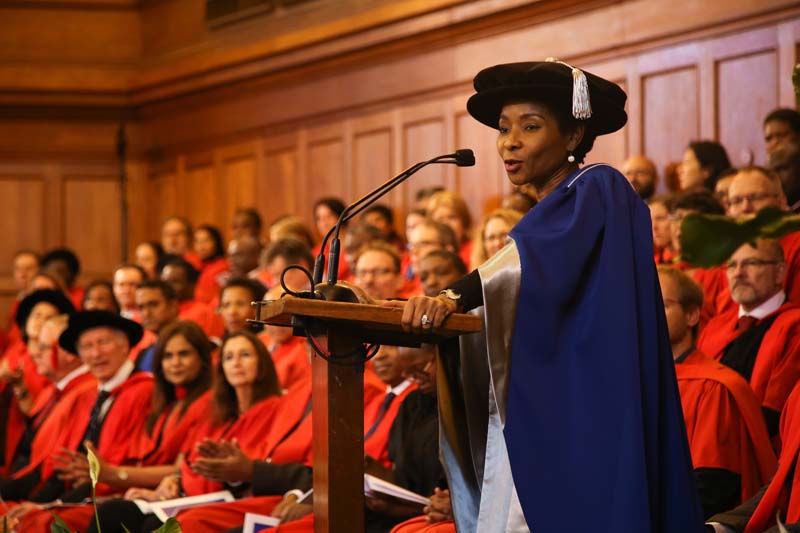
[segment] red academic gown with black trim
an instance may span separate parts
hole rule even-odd
[[[296,384],[283,398],[280,415],[266,440],[265,453],[263,457],[274,463],[302,463],[308,466],[312,466],[312,416],[306,416],[301,420],[311,398],[311,380],[306,380]],[[183,530],[195,533],[214,533],[242,525],[247,512],[269,514],[282,499],[282,495],[248,497],[234,502],[202,506],[180,512],[177,518]],[[367,411],[376,411],[375,403],[377,398],[382,399],[380,388],[376,388],[374,380],[365,380],[365,428]],[[286,432],[294,428],[290,435],[286,436]],[[372,436],[379,440],[379,435]]]
[[[271,356],[280,382],[283,388],[288,390],[297,383],[301,381],[310,381],[311,377],[311,367],[308,362],[308,355],[304,338],[292,336],[286,342],[278,344],[270,349]],[[264,340],[268,348],[272,343],[268,337]]]
[[[224,257],[220,257],[207,262],[203,262],[202,268],[195,288],[195,300],[208,304],[218,297],[221,287],[220,281],[222,274],[228,271],[229,267],[228,260]]]
[[[196,300],[179,302],[179,319],[191,321],[197,324],[209,338],[223,338],[225,331],[224,322],[220,316],[214,310],[210,305]]]
[[[781,518],[785,523],[790,524],[800,522],[800,468],[798,468],[798,454],[800,454],[800,383],[794,389],[787,401],[780,422],[780,433],[781,439],[784,444],[780,454],[778,470],[767,487],[765,492],[749,521],[745,529],[745,533],[760,533],[775,524],[776,512],[780,511]]]
[[[800,305],[787,302],[768,317],[778,316],[764,336],[757,354],[749,383],[757,398],[762,406],[780,412],[793,387],[800,377]],[[700,335],[697,344],[699,350],[716,360],[722,360],[725,349],[741,332],[737,329],[738,319],[738,308],[733,308],[711,319]]]
[[[786,294],[789,301],[800,304],[800,231],[791,233],[780,238],[779,241],[782,246],[784,253],[784,259],[786,266],[786,270],[784,284]]]
[[[454,521],[448,520],[432,524],[428,522],[426,516],[420,516],[408,520],[399,524],[392,529],[390,533],[455,533],[456,530]],[[281,529],[282,532],[289,531]]]
[[[368,455],[387,467],[391,467],[388,451],[388,442],[390,430],[403,401],[409,393],[417,388],[413,383],[395,397],[386,412],[375,431],[364,443],[364,447],[365,455]],[[374,401],[369,405],[365,406],[364,419],[365,417],[365,432],[368,432],[377,419],[382,401]]]
[[[731,369],[696,350],[675,367],[692,459],[694,468],[712,468],[728,470],[741,476],[741,489],[742,501],[751,498],[774,474],[777,465],[759,403],[745,380]]]

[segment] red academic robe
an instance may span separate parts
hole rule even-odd
[[[402,403],[405,398],[411,391],[417,389],[416,385],[412,385],[408,387],[393,400],[377,428],[369,438],[365,440],[364,445],[365,454],[375,459],[387,467],[391,467],[388,454],[388,441],[390,430]],[[374,401],[369,405],[365,407],[365,433],[369,430],[376,421],[382,401]]]
[[[776,411],[781,411],[786,400],[795,384],[800,378],[800,305],[786,302],[774,314],[778,315],[764,337],[755,360],[753,371],[750,380],[750,385],[761,405]],[[713,318],[700,335],[697,343],[698,349],[713,359],[719,360],[723,357],[725,347],[738,336],[737,324],[738,320],[738,308],[733,308]]]
[[[779,464],[777,472],[769,484],[760,502],[750,519],[745,529],[745,533],[760,533],[774,525],[776,512],[779,511],[783,521],[790,524],[800,521],[800,471],[797,467],[798,457],[800,453],[800,383],[794,389],[787,401],[780,421],[780,434],[783,445],[779,459]]]
[[[229,265],[226,257],[220,257],[207,262],[204,262],[195,288],[195,300],[208,304],[218,297],[221,287],[221,275],[228,271]]]
[[[83,299],[85,295],[85,289],[82,287],[74,286],[68,289],[68,295],[76,310],[80,311],[82,308]]]
[[[788,301],[800,304],[800,231],[788,234],[779,239],[784,251],[784,259],[786,266],[786,270],[784,286]]]
[[[202,260],[201,260],[199,255],[193,251],[187,251],[182,257],[191,264],[196,270],[201,271],[203,266]]]
[[[311,376],[311,367],[308,362],[308,356],[304,338],[292,336],[286,342],[279,344],[271,349],[271,356],[280,382],[283,388],[288,390],[299,381],[310,380]],[[273,343],[269,342],[268,347]]]
[[[390,533],[456,533],[454,521],[450,520],[439,522],[434,524],[428,523],[426,516],[419,516],[406,521],[399,524],[392,529]]]
[[[694,468],[718,468],[737,473],[741,476],[741,492],[743,501],[754,495],[773,475],[777,465],[759,403],[745,380],[734,371],[696,351],[675,367],[677,379]]]
[[[221,317],[214,310],[210,305],[196,300],[180,302],[179,307],[179,319],[195,322],[203,330],[207,337],[212,338],[222,338],[225,332],[224,323]]]
[[[472,259],[471,259],[473,247],[473,240],[469,240],[461,244],[459,251],[459,255],[469,271],[471,263]]]
[[[275,463],[300,462],[312,466],[312,416],[307,416],[297,425],[304,413],[311,398],[311,383],[309,379],[297,384],[283,396],[280,409],[281,413],[265,440],[264,457]],[[242,525],[245,513],[252,512],[267,514],[281,501],[282,495],[260,496],[246,498],[233,502],[203,506],[181,512],[176,516],[183,530],[195,533],[214,533]],[[375,411],[375,398],[381,398],[372,379],[365,381],[365,420],[367,411]],[[285,436],[293,428],[292,434]],[[366,398],[371,398],[367,403]]]

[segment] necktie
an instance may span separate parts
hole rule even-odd
[[[89,423],[86,432],[84,436],[84,440],[89,440],[93,445],[97,445],[102,422],[101,414],[103,405],[110,395],[109,391],[101,390],[98,394],[96,401],[91,410]]]
[[[746,331],[753,327],[758,320],[757,318],[747,315],[746,315],[739,318],[737,328],[742,332]]]
[[[367,440],[375,432],[385,416],[392,402],[396,396],[396,394],[392,392],[386,393],[386,395],[382,403],[379,408],[375,421],[366,434],[365,433],[364,439]]]

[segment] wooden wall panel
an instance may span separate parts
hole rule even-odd
[[[352,182],[353,200],[362,196],[391,178],[393,165],[392,156],[392,138],[391,131],[388,127],[384,129],[356,134],[353,141],[353,168],[354,172]]]
[[[297,165],[297,153],[296,148],[292,147],[281,150],[267,152],[264,156],[264,164],[265,170],[256,183],[256,194],[255,203],[262,214],[267,224],[286,213],[299,213],[298,203],[298,196],[306,196],[297,190],[299,177]]]
[[[219,225],[223,217],[219,212],[221,205],[219,196],[220,187],[218,186],[219,178],[216,174],[213,164],[186,167],[181,176],[182,191],[181,205],[181,214],[189,218],[195,225],[202,224]]]
[[[456,169],[456,189],[463,195],[469,206],[474,219],[474,224],[478,224],[485,213],[499,204],[500,198],[508,192],[511,188],[496,148],[496,142],[497,132],[477,122],[469,115],[463,111],[456,114],[455,121],[456,132],[455,136],[457,149],[467,148],[472,149],[475,155],[476,164],[472,167],[460,167]]]
[[[309,142],[306,157],[307,162],[306,166],[307,170],[305,179],[306,187],[301,193],[301,197],[305,197],[306,201],[301,201],[300,206],[313,204],[317,199],[327,196],[339,196],[346,200],[351,197],[349,184],[345,174],[345,154],[342,138],[320,140],[313,142]],[[303,213],[298,213],[302,216],[310,216]]]
[[[685,148],[690,140],[698,139],[700,128],[699,100],[699,83],[697,70],[692,67],[673,71],[651,74],[643,78],[643,102],[642,106],[643,118],[643,139],[644,153],[654,161],[659,169],[663,169],[666,164],[672,161],[680,161]]]
[[[45,219],[44,214],[45,187],[43,177],[34,175],[26,176],[10,176],[0,175],[0,232],[3,236],[3,244],[0,248],[0,276],[10,276],[12,271],[12,260],[15,253],[22,249],[42,250],[45,246]]]
[[[454,149],[450,146],[445,146],[445,127],[442,119],[429,119],[421,121],[404,124],[403,131],[404,152],[403,157],[403,167],[407,167],[415,163],[426,160]],[[395,207],[405,212],[413,205],[415,192],[420,189],[428,186],[445,184],[446,169],[444,165],[429,165],[410,178],[402,187],[401,191],[402,195],[395,203]]]
[[[762,129],[763,117],[778,105],[778,87],[777,56],[774,50],[724,60],[717,63],[718,98],[717,103],[718,139],[726,147],[733,166],[742,166],[753,161],[761,166],[766,163]]]
[[[63,186],[64,208],[63,212],[64,244],[74,250],[81,259],[83,273],[82,279],[87,280],[96,277],[109,278],[113,267],[121,260],[120,211],[114,207],[119,206],[119,186],[114,177],[104,180],[94,178],[66,177]]]
[[[224,199],[225,203],[220,222],[225,229],[226,234],[230,237],[229,228],[235,210],[240,207],[253,207],[257,206],[256,197],[256,163],[254,156],[223,161],[222,178],[222,186],[225,190]]]
[[[149,239],[160,240],[160,228],[163,220],[167,217],[178,213],[177,205],[177,179],[175,173],[171,172],[150,176],[149,181],[150,201],[148,205],[149,235]]]

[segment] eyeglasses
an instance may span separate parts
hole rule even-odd
[[[735,196],[729,196],[727,201],[730,206],[737,206],[741,204],[746,201],[751,204],[765,200],[770,198],[774,198],[778,196],[777,194],[773,193],[754,193],[750,194]]]
[[[369,270],[365,269],[355,271],[355,276],[358,278],[365,278],[368,276],[377,277],[375,278],[385,276],[391,274],[396,274],[395,270],[388,268],[378,268],[374,269]]]
[[[729,272],[737,270],[738,267],[740,267],[744,270],[749,270],[770,264],[775,264],[780,263],[780,261],[772,260],[764,260],[752,258],[750,259],[745,259],[739,262],[735,261],[730,261],[726,264],[726,268]]]
[[[487,235],[483,238],[485,242],[505,242],[508,236],[508,232],[504,232],[500,233]]]

